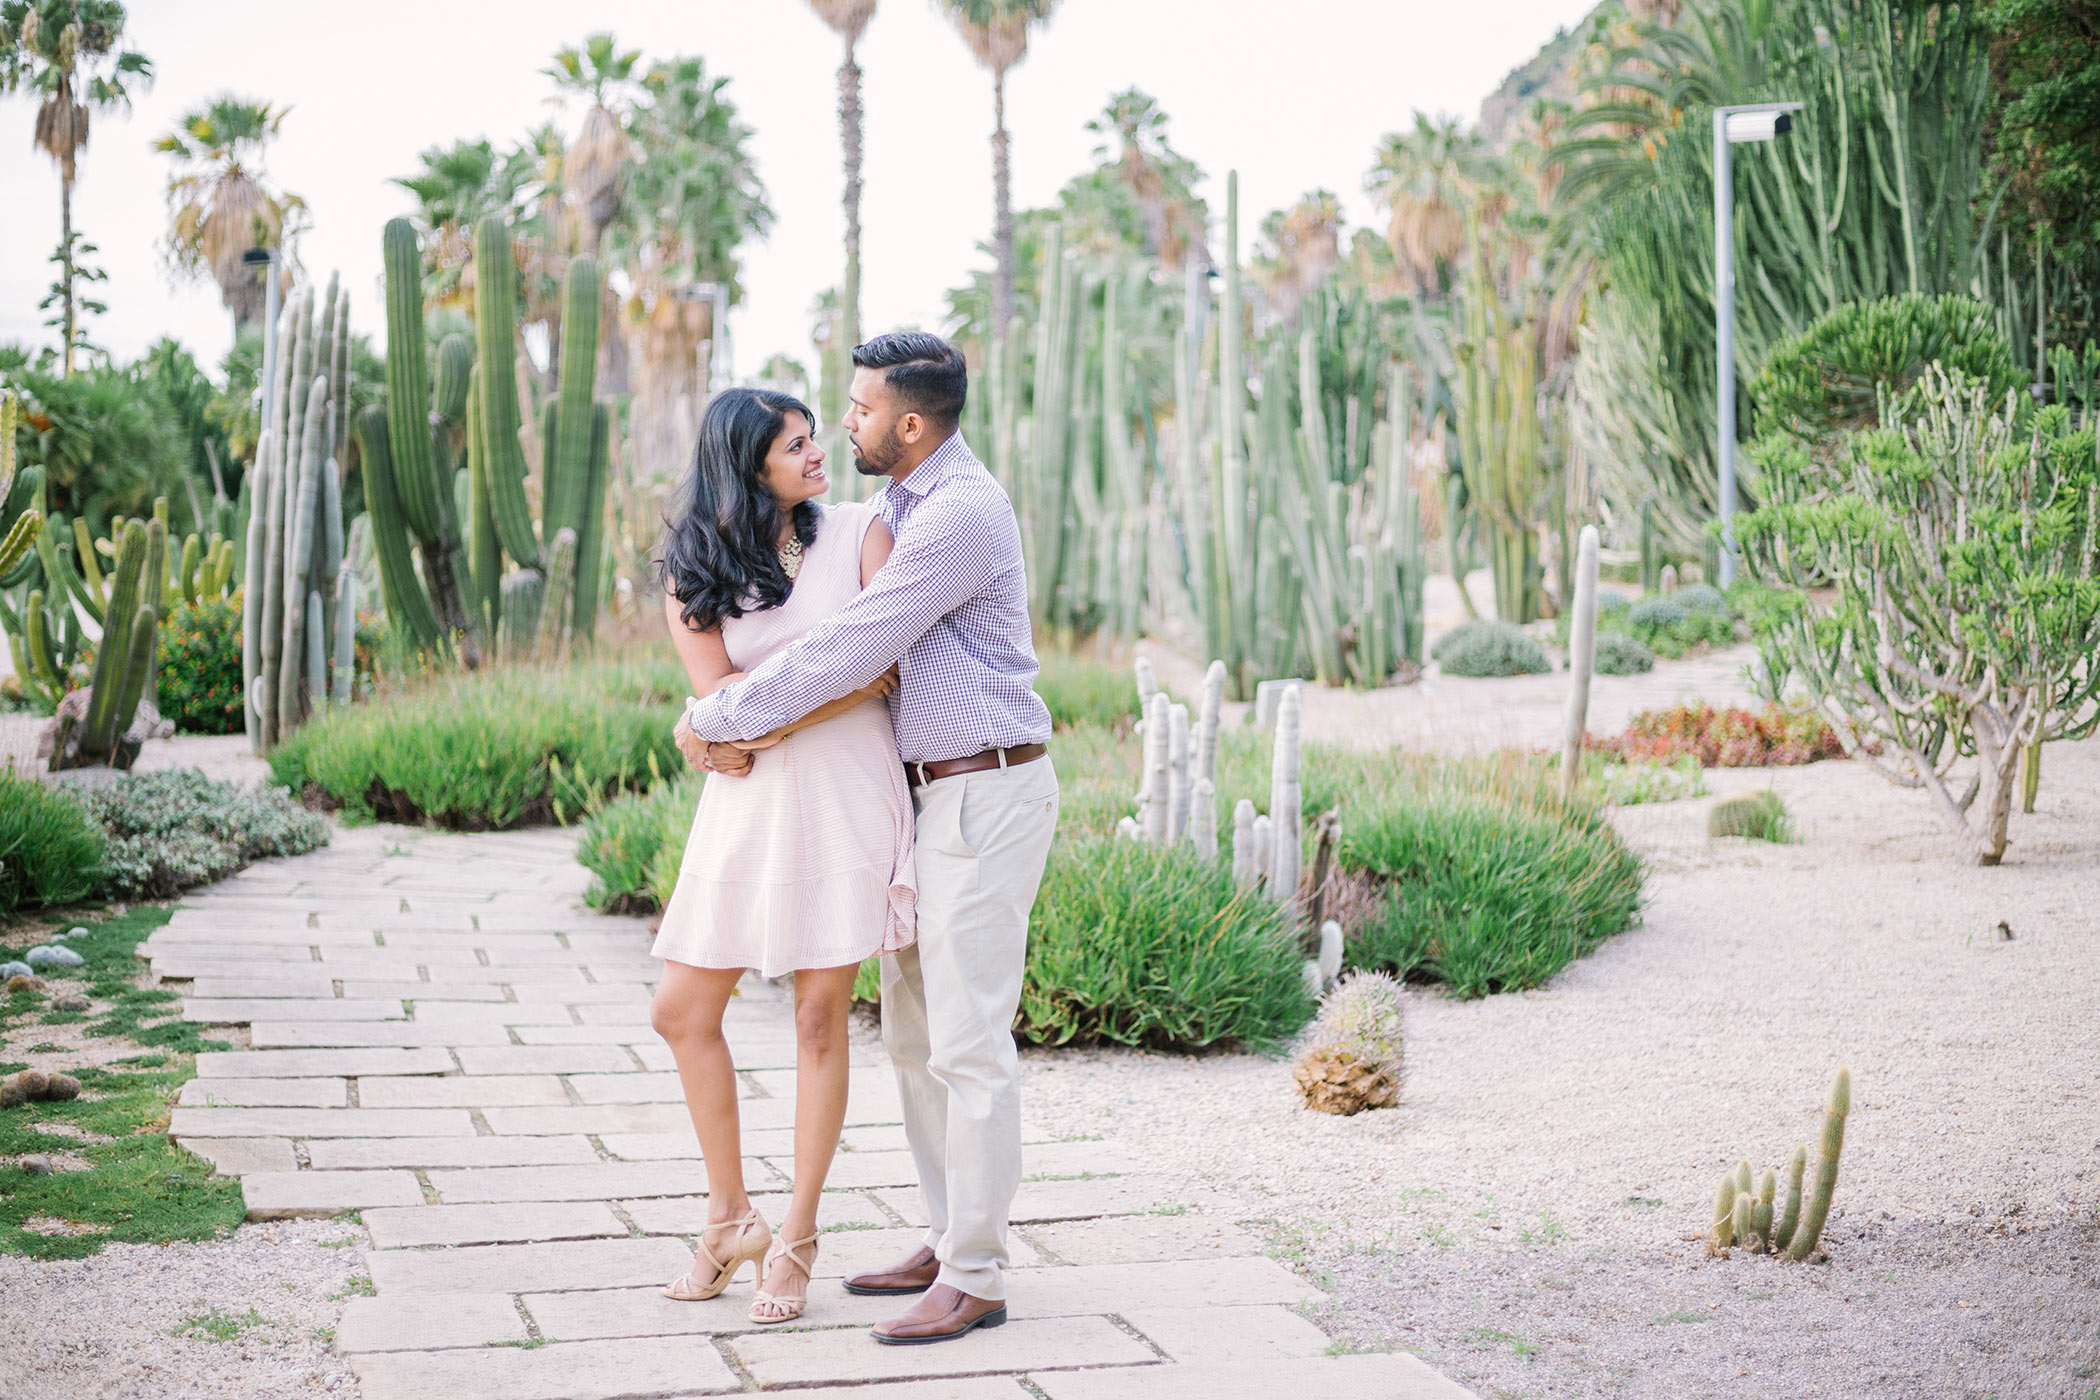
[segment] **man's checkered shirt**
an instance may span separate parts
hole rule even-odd
[[[1049,740],[1052,720],[1031,686],[1038,669],[1032,643],[1025,568],[1018,525],[1005,493],[956,432],[900,482],[889,482],[874,504],[897,541],[888,562],[854,600],[740,681],[696,703],[688,713],[695,734],[716,741],[761,737],[831,700],[871,683],[894,664],[900,666],[900,686],[891,703],[899,749],[905,762],[930,762]]]

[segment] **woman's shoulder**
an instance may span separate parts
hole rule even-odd
[[[819,535],[829,533],[860,539],[879,516],[874,501],[844,501],[819,503],[820,520]]]

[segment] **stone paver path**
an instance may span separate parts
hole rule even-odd
[[[1308,1393],[1324,1400],[1462,1400],[1468,1393],[1407,1355],[1337,1355],[1301,1309],[1324,1296],[1268,1257],[1230,1219],[1149,1171],[1137,1145],[1029,1137],[1015,1223],[1010,1325],[948,1345],[895,1348],[875,1344],[865,1330],[899,1305],[845,1294],[841,1277],[909,1250],[924,1223],[890,1072],[877,1051],[856,1051],[847,1125],[820,1216],[822,1246],[808,1314],[789,1329],[749,1325],[750,1273],[710,1303],[671,1303],[656,1288],[688,1267],[705,1214],[704,1175],[668,1051],[647,1025],[656,968],[643,923],[590,912],[570,835],[554,832],[452,836],[378,828],[339,833],[329,849],[261,866],[189,898],[143,948],[160,978],[185,981],[188,1020],[248,1027],[249,1048],[203,1055],[173,1114],[172,1134],[242,1182],[251,1219],[358,1212],[370,1241],[370,1295],[348,1298],[336,1335],[369,1400],[605,1400],[766,1392],[856,1400],[1215,1400]],[[792,1181],[793,1029],[787,993],[753,978],[730,1010],[729,1035],[740,1072],[747,1174],[760,1210],[777,1223]]]

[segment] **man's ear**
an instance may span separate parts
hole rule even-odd
[[[900,437],[906,444],[915,444],[925,432],[927,427],[926,420],[918,412],[908,412],[899,420],[897,432]]]

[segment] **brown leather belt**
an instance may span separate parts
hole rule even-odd
[[[1047,744],[1031,743],[1004,749],[991,749],[971,756],[948,760],[905,763],[907,783],[914,787],[933,781],[965,773],[1015,766],[1043,757],[1047,752]]]

